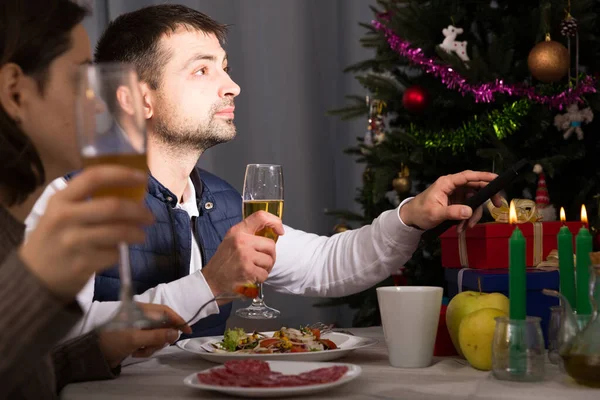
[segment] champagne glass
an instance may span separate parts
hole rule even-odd
[[[137,75],[133,66],[125,63],[105,63],[80,67],[77,74],[76,112],[78,139],[82,161],[84,168],[97,165],[116,164],[147,172],[146,151],[146,131],[142,99]],[[106,330],[118,330],[132,328],[142,329],[154,327],[161,322],[147,318],[133,300],[133,294],[128,243],[119,243],[120,307],[112,319],[102,327]],[[137,186],[107,188],[94,193],[93,197],[113,197],[126,198],[140,203],[140,208],[146,192],[146,185],[142,184]]]
[[[266,211],[282,219],[284,198],[283,195],[283,174],[281,165],[259,164],[249,164],[246,168],[243,190],[243,216],[245,218],[257,211]],[[277,310],[266,306],[264,301],[263,288],[262,284],[258,284],[258,296],[254,298],[251,305],[246,308],[236,310],[236,315],[244,318],[253,319],[270,319],[277,318],[281,313]],[[266,227],[255,233],[258,236],[264,236],[277,242],[278,236],[270,227]]]

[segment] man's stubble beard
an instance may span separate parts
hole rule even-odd
[[[210,119],[207,125],[192,127],[190,123],[177,126],[177,122],[171,121],[169,115],[178,115],[175,113],[165,113],[163,118],[157,118],[155,125],[154,134],[161,142],[174,151],[198,151],[201,153],[210,148],[216,145],[230,141],[236,136],[236,128],[233,120],[228,120],[215,117],[216,113],[225,106],[233,103],[229,102],[218,106],[213,106],[210,112]]]

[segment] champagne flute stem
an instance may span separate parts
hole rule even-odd
[[[129,247],[127,243],[121,242],[119,245],[120,260],[119,263],[120,287],[120,293],[119,297],[121,302],[123,306],[128,306],[132,301],[133,294],[132,293],[132,283],[129,252]]]
[[[253,305],[256,306],[262,306],[264,303],[264,301],[263,284],[261,283],[257,285],[258,287],[258,295],[257,297],[253,299]]]
[[[158,319],[152,319],[148,318],[140,307],[133,301],[133,293],[128,243],[119,243],[119,259],[120,291],[119,296],[120,306],[116,313],[110,321],[103,325],[103,330],[119,330],[131,328],[140,329],[152,329],[158,327],[163,327],[168,320],[165,316]]]

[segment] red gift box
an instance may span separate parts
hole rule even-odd
[[[433,355],[441,357],[448,356],[454,356],[459,355],[455,348],[452,342],[446,322],[446,315],[447,305],[442,305],[441,307],[438,326]]]
[[[516,226],[510,224],[493,222],[479,224],[457,235],[456,227],[452,227],[440,236],[442,265],[446,268],[501,269],[508,269],[508,241]],[[562,225],[561,221],[547,221],[549,222],[522,223],[518,225],[526,240],[526,266],[534,267],[547,258],[548,254],[557,247],[557,234]],[[582,226],[582,222],[567,222],[566,224],[573,235],[573,247],[575,251],[575,237]]]
[[[406,267],[402,266],[392,273],[391,276],[393,280],[395,286],[408,286],[408,281],[406,276],[404,272]]]

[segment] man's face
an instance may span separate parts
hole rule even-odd
[[[174,33],[162,37],[159,47],[163,53],[168,55],[166,64],[163,66],[158,89],[152,92],[152,116],[149,122],[150,132],[155,135],[171,147],[182,149],[204,150],[217,144],[234,139],[236,132],[234,122],[234,97],[240,93],[240,88],[230,77],[228,73],[226,53],[214,35],[191,29],[180,28]]]

